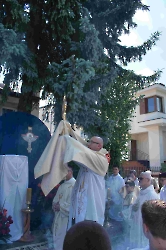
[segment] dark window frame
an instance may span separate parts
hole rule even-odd
[[[142,99],[140,105],[140,114],[144,114],[156,112],[164,113],[163,104],[163,97],[156,95],[148,97]],[[154,102],[154,109],[151,111],[149,111],[148,106],[148,100],[150,99],[153,98]],[[158,105],[157,101],[158,103],[157,98],[159,101],[159,107]]]

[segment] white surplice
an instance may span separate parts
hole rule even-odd
[[[119,193],[120,189],[125,186],[125,184],[124,180],[121,176],[120,174],[116,175],[111,175],[108,182],[109,184],[111,196],[111,200],[113,201],[113,205],[112,203],[110,209],[109,215],[110,213],[110,218],[118,221],[122,221],[122,219],[119,215],[122,209],[122,204],[123,200],[121,195]]]
[[[160,195],[160,200],[166,201],[166,186],[164,186],[161,188]]]
[[[122,222],[123,228],[123,239],[124,237],[123,245],[125,248],[123,249],[127,249],[129,238],[131,223],[131,216],[132,206],[135,201],[136,201],[137,197],[135,194],[134,190],[133,192],[127,194],[124,199],[123,202],[122,212],[123,224]]]
[[[130,249],[133,250],[150,250],[149,244],[148,246],[147,246],[144,248],[140,248]]]
[[[65,237],[68,223],[69,213],[70,204],[71,200],[71,196],[74,185],[76,180],[73,178],[69,179],[71,180],[66,181],[59,187],[57,192],[53,200],[53,206],[55,203],[59,203],[60,207],[60,211],[55,212],[55,215],[52,227],[53,238],[54,246],[56,250],[62,250],[63,246],[63,242]]]
[[[8,216],[12,216],[13,222],[14,223],[10,225],[10,232],[11,236],[10,240],[13,241],[19,240],[23,234],[23,214],[21,210],[22,209],[26,207],[26,193],[28,185],[28,157],[26,156],[12,155],[3,155],[5,156],[0,156],[0,207],[4,205],[4,208],[7,209],[7,214]]]
[[[154,187],[151,185],[145,189],[141,189],[140,192],[140,193],[135,203],[136,204],[138,204],[138,209],[139,210],[135,211],[132,210],[131,220],[132,218],[130,233],[130,247],[133,248],[142,248],[147,246],[148,244],[148,240],[145,236],[143,232],[142,221],[142,217],[141,210],[142,204],[146,201],[150,200],[159,199],[159,195],[155,192]]]
[[[69,224],[68,228],[72,227],[72,218],[74,218],[76,223],[86,220],[90,220],[95,221],[102,225],[103,225],[104,221],[105,201],[105,182],[104,177],[99,175],[83,165],[79,164],[80,168],[80,170],[78,174],[75,186],[73,189],[71,201],[70,213],[69,218]]]

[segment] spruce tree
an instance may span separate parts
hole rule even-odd
[[[120,45],[120,36],[124,33],[129,34],[131,29],[137,26],[133,21],[133,17],[137,10],[149,11],[149,7],[143,4],[141,0],[62,0],[2,0],[0,8],[0,44],[2,44],[4,49],[0,52],[0,62],[5,68],[5,86],[3,95],[5,100],[9,91],[9,85],[12,80],[17,84],[18,79],[22,79],[22,91],[18,109],[22,111],[30,112],[37,101],[33,96],[42,90],[43,98],[52,95],[55,105],[55,119],[57,123],[61,118],[62,103],[64,95],[66,95],[68,105],[67,108],[67,118],[72,124],[76,124],[83,127],[86,134],[90,135],[97,134],[104,137],[105,143],[109,148],[114,147],[111,138],[115,138],[114,142],[123,135],[128,128],[133,109],[139,100],[131,101],[134,91],[157,79],[159,76],[160,72],[156,72],[153,76],[149,77],[138,76],[134,72],[125,70],[122,66],[127,66],[129,62],[140,60],[156,43],[159,38],[159,31],[152,34],[150,38],[141,45],[137,47],[128,47]],[[124,135],[124,143],[118,146],[121,152],[128,138]],[[126,110],[125,114],[122,110]]]

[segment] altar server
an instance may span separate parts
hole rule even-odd
[[[122,219],[120,215],[119,215],[122,210],[122,204],[123,200],[119,192],[121,189],[121,188],[125,186],[125,184],[124,180],[120,174],[119,173],[119,168],[118,166],[114,166],[113,169],[113,173],[110,177],[109,180],[109,184],[111,196],[110,207],[110,212],[109,214],[111,219],[113,219],[117,221],[122,221]]]
[[[73,177],[73,171],[71,167],[68,167],[68,173],[63,184],[59,187],[57,192],[53,200],[53,204],[52,206],[53,210],[55,213],[55,215],[52,227],[53,238],[54,246],[56,250],[62,250],[63,246],[63,243],[67,228],[69,216],[69,211],[71,198],[71,194],[76,181]]]

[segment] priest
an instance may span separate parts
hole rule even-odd
[[[159,196],[155,191],[153,187],[153,185],[151,185],[151,175],[150,171],[145,171],[140,174],[139,183],[141,188],[140,193],[135,203],[134,205],[133,203],[132,210],[131,219],[132,219],[131,223],[130,234],[130,247],[133,248],[139,248],[146,247],[148,244],[148,239],[145,237],[142,226],[142,217],[141,210],[142,204],[146,201],[150,200],[159,199]]]
[[[94,169],[90,169],[88,165],[83,165],[82,163],[76,182],[72,195],[71,200],[71,205],[69,218],[69,222],[68,229],[74,224],[82,221],[87,220],[95,221],[102,225],[103,225],[104,221],[105,203],[105,183],[104,176],[98,173]],[[103,142],[102,138],[95,136],[90,139],[88,144],[88,148],[90,149],[91,156],[102,152]],[[108,162],[104,165],[108,166]],[[105,159],[107,159],[106,157],[105,155]],[[98,164],[98,162],[95,163]]]
[[[73,189],[69,219],[69,228],[73,224],[85,220],[90,220],[95,221],[102,225],[104,221],[105,201],[105,184],[104,177],[108,169],[108,162],[106,157],[107,151],[103,147],[103,142],[102,138],[96,136],[92,137],[89,143],[86,142],[73,131],[70,125],[67,121],[61,121],[47,146],[37,164],[35,167],[35,179],[42,175],[43,177],[41,187],[45,195],[49,193],[55,185],[57,185],[67,174],[67,163],[74,161],[80,168],[74,189]]]

